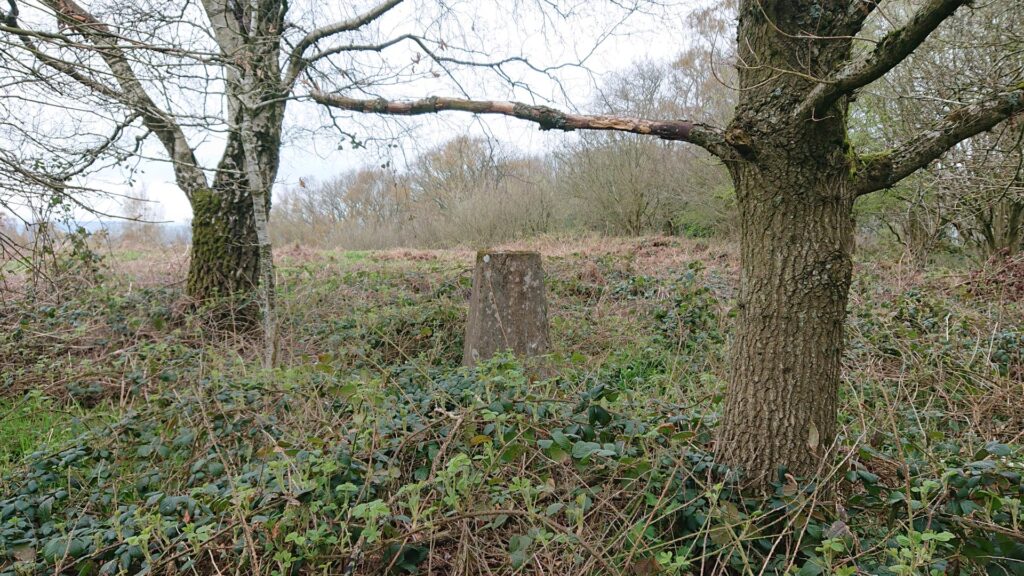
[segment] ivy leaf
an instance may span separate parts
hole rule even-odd
[[[595,452],[602,449],[601,444],[594,442],[579,441],[574,444],[572,450],[572,457],[577,460],[586,458]]]
[[[1007,445],[998,442],[992,441],[985,444],[984,449],[988,454],[999,457],[1006,457],[1010,455],[1012,451]]]
[[[602,407],[597,405],[591,405],[588,410],[588,418],[591,424],[598,424],[605,426],[610,423],[611,419],[610,413]]]

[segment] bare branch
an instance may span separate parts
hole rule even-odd
[[[63,36],[59,35],[42,33],[22,28],[18,19],[19,12],[16,0],[8,0],[10,10],[4,15],[2,31],[14,34],[18,37],[25,48],[45,65],[75,81],[95,93],[119,101],[124,101],[125,97],[115,89],[94,78],[80,71],[80,66],[52,56],[44,52],[35,41],[39,38],[64,40]]]
[[[430,114],[445,111],[460,111],[475,114],[492,114],[509,116],[537,123],[542,130],[594,130],[617,131],[656,136],[664,140],[683,141],[698,145],[723,159],[735,159],[739,154],[726,142],[722,130],[707,125],[680,120],[660,121],[613,115],[583,115],[566,113],[550,107],[506,101],[484,101],[439,97],[430,97],[414,101],[390,101],[383,99],[355,99],[314,90],[310,93],[313,100],[325,106],[363,113],[390,115],[415,115]]]
[[[859,196],[892,186],[915,171],[926,166],[961,141],[991,129],[1003,121],[1024,112],[1024,83],[988,100],[960,108],[949,113],[937,127],[908,141],[890,153],[856,160],[858,170],[853,185],[853,191]]]
[[[306,50],[321,40],[340,33],[357,30],[373,22],[401,4],[405,0],[387,0],[365,12],[347,20],[339,21],[313,30],[306,34],[296,45],[289,56],[287,70],[284,80],[284,86],[291,86],[308,62],[304,57]]]
[[[888,33],[865,58],[850,63],[831,78],[817,85],[796,110],[796,116],[809,117],[825,110],[840,98],[880,78],[910,55],[939,25],[970,0],[930,0],[904,26]]]
[[[36,45],[30,32],[21,28],[17,20],[17,5],[15,0],[8,0],[11,10],[5,18],[5,23],[8,27],[25,31],[20,36],[22,42],[42,63],[74,80],[98,95],[110,98],[138,113],[146,127],[156,135],[163,145],[172,162],[179,184],[187,195],[206,185],[206,177],[199,166],[182,130],[173,117],[158,107],[150,97],[134,72],[127,57],[108,27],[73,0],[44,0],[44,4],[55,12],[59,20],[86,38],[108,67],[121,90],[120,92],[79,72],[74,65],[46,54]]]

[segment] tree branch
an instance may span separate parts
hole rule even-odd
[[[198,189],[206,186],[206,176],[196,162],[194,154],[181,129],[171,115],[160,109],[150,97],[132,69],[128,59],[108,27],[72,0],[44,0],[43,4],[53,10],[59,22],[81,34],[92,46],[87,49],[95,52],[105,63],[110,70],[121,92],[80,72],[76,65],[46,54],[34,41],[40,34],[21,27],[18,21],[18,8],[16,0],[7,0],[11,10],[4,16],[4,25],[18,35],[26,49],[48,67],[66,76],[96,94],[113,100],[127,107],[141,117],[145,126],[155,134],[162,143],[172,162],[179,185],[187,195]]]
[[[910,55],[935,29],[961,6],[967,3],[971,0],[930,0],[904,26],[888,33],[865,58],[850,63],[831,78],[817,85],[796,110],[796,115],[802,117],[810,117],[825,110],[840,98],[880,78]]]
[[[17,36],[25,48],[42,63],[53,70],[70,78],[96,94],[118,101],[124,101],[124,95],[100,81],[80,72],[81,66],[49,55],[42,50],[35,41],[38,38],[64,40],[63,36],[55,34],[47,34],[22,28],[18,19],[19,13],[18,6],[15,0],[8,0],[10,8],[8,13],[4,15],[4,24],[2,31],[11,33]]]
[[[158,107],[149,95],[131,67],[128,59],[107,25],[95,18],[92,14],[72,0],[44,0],[44,4],[54,11],[58,19],[82,35],[93,45],[96,52],[109,68],[122,91],[119,101],[139,114],[145,126],[155,134],[163,145],[173,165],[178,184],[187,195],[207,186],[206,176],[198,165],[194,153],[180,127],[172,116]],[[77,80],[82,81],[65,71],[60,70]],[[83,84],[88,88],[96,90],[94,86]],[[51,61],[46,64],[53,66]]]
[[[344,32],[357,30],[381,17],[402,3],[405,0],[386,0],[367,11],[350,19],[336,22],[313,30],[306,34],[296,45],[289,57],[284,80],[284,86],[291,86],[308,62],[304,57],[305,51],[322,39]]]
[[[460,111],[475,114],[493,114],[509,116],[537,123],[541,130],[596,130],[617,131],[656,136],[664,140],[683,141],[698,145],[723,159],[737,159],[739,155],[726,141],[721,130],[703,124],[680,120],[660,121],[612,115],[583,115],[566,113],[549,107],[505,101],[482,101],[440,97],[430,97],[414,101],[390,101],[383,99],[354,99],[315,90],[310,93],[313,100],[325,106],[363,113],[409,116],[436,113],[444,111]]]
[[[1001,122],[1024,112],[1024,84],[1019,84],[991,99],[956,109],[947,115],[935,128],[908,141],[898,148],[887,154],[856,159],[857,174],[853,183],[853,189],[857,196],[892,186],[915,171],[926,166],[961,141],[991,129]]]

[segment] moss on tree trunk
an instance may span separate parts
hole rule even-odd
[[[202,190],[192,193],[192,243],[191,260],[187,284],[187,293],[194,299],[203,302],[218,298],[251,293],[259,283],[259,252],[254,223],[252,201],[242,187],[230,187],[219,191],[215,188],[211,190]]]

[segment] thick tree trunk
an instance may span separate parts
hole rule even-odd
[[[187,287],[188,295],[200,301],[252,293],[259,284],[259,248],[255,224],[252,199],[245,174],[245,158],[239,134],[235,131],[229,135],[229,140],[215,176],[212,189],[193,191],[190,197],[193,214],[191,259]]]
[[[535,252],[493,252],[481,251],[477,255],[469,314],[465,336],[463,364],[470,367],[500,351],[511,351],[520,357],[529,358],[546,354],[549,348],[548,324],[543,271],[540,254]]]
[[[277,174],[287,89],[280,85],[279,56],[284,13],[283,2],[239,2],[236,11],[225,11],[219,2],[208,2],[207,9],[221,52],[236,65],[227,67],[228,140],[216,172],[212,189],[191,194],[193,213],[193,248],[188,284],[188,293],[199,300],[238,295],[258,297],[261,302],[267,347],[264,361],[272,365],[275,339],[273,268],[271,247],[267,230],[271,201],[270,194]],[[256,321],[254,306],[246,306],[246,317]]]
[[[772,171],[748,165],[736,173],[742,228],[741,250],[742,270],[732,368],[720,438],[720,452],[726,463],[738,468],[747,482],[763,487],[778,479],[780,470],[801,478],[813,475],[834,438],[846,302],[850,283],[853,236],[852,198],[846,191],[843,175],[820,173],[820,165],[809,164],[802,170],[795,164]]]
[[[195,299],[201,301],[251,292],[259,283],[259,254],[253,219],[252,199],[246,194],[239,194],[233,191],[201,190],[193,193],[192,202],[193,215],[191,259],[186,292]]]
[[[850,158],[846,140],[846,99],[841,99],[812,118],[795,117],[794,112],[813,85],[807,77],[824,77],[849,55],[849,39],[841,37],[825,40],[801,37],[814,3],[799,1],[772,4],[744,3],[740,15],[740,60],[749,64],[740,67],[740,101],[726,137],[745,157],[729,164],[741,216],[741,278],[735,339],[732,345],[732,366],[717,447],[720,460],[740,472],[745,485],[764,490],[786,473],[801,479],[815,474],[836,437],[836,418],[846,302],[850,283],[853,230]],[[800,70],[807,76],[779,74],[778,70]]]

